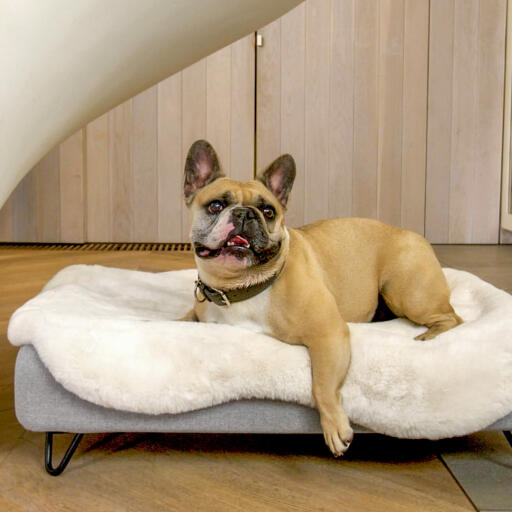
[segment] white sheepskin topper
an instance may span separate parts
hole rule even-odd
[[[43,362],[60,384],[83,399],[109,408],[149,414],[179,413],[244,398],[275,399],[313,406],[310,362],[306,347],[288,345],[265,335],[226,325],[174,321],[192,307],[195,270],[149,273],[96,266],[76,265],[60,271],[36,297],[30,300],[13,314],[8,327],[8,337],[13,345],[33,344]],[[399,437],[434,439],[466,434],[482,429],[512,412],[512,296],[466,272],[444,269],[452,292],[451,303],[465,323],[429,341],[414,341],[414,337],[425,329],[404,319],[369,324],[350,324],[352,351],[351,365],[343,390],[344,407],[353,422],[374,431]]]

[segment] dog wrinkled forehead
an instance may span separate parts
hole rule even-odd
[[[276,209],[276,213],[282,213],[282,207],[277,199],[263,184],[258,181],[253,180],[246,182],[240,182],[227,178],[220,178],[202,189],[196,194],[192,204],[193,206],[200,207],[208,204],[215,200],[221,200],[227,205],[232,206],[236,205],[243,206],[259,206],[263,203],[272,205]]]

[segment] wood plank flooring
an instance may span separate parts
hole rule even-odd
[[[70,511],[223,510],[317,510],[456,511],[473,510],[472,505],[437,456],[438,446],[432,442],[397,440],[375,435],[358,435],[345,458],[340,460],[331,459],[320,435],[195,435],[107,434],[86,436],[64,474],[58,478],[48,477],[43,468],[43,435],[25,431],[16,421],[13,404],[13,375],[16,350],[7,343],[6,334],[8,319],[14,310],[39,291],[46,281],[61,268],[76,263],[96,264],[151,271],[187,268],[194,266],[191,253],[169,252],[88,252],[23,249],[0,249],[0,451],[0,510],[25,511]],[[470,270],[501,287],[512,291],[512,247],[494,247],[441,246],[436,249],[443,264]],[[58,457],[68,444],[70,435],[57,436],[55,451]]]

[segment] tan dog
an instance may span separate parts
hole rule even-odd
[[[193,217],[191,235],[199,275],[195,307],[184,319],[194,321],[227,323],[269,334],[286,343],[305,345],[309,351],[312,368],[313,395],[318,409],[326,443],[335,456],[343,455],[353,438],[353,432],[342,406],[340,391],[350,363],[349,329],[346,322],[369,322],[375,314],[380,294],[393,313],[429,328],[415,339],[427,340],[462,323],[449,303],[450,293],[443,272],[429,243],[420,235],[372,220],[351,218],[320,221],[297,229],[285,228],[284,213],[295,175],[295,164],[291,156],[283,155],[271,164],[256,180],[242,183],[223,176],[215,151],[207,141],[197,141],[190,147],[185,168],[184,195]]]

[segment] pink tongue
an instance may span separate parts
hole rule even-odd
[[[238,235],[236,235],[236,236],[230,239],[230,241],[237,245],[247,245],[248,243],[246,239]]]

